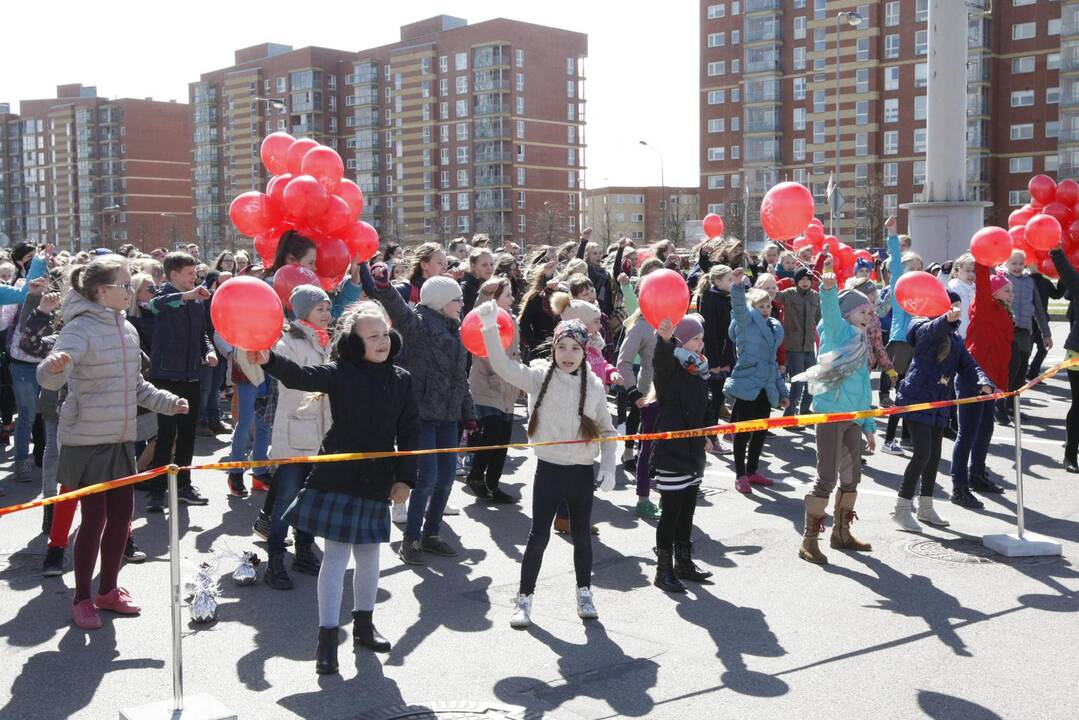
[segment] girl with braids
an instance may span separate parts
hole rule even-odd
[[[614,489],[615,448],[611,442],[594,443],[601,438],[615,436],[602,383],[589,369],[585,361],[589,333],[582,322],[575,320],[560,322],[554,331],[552,360],[535,360],[529,367],[511,360],[502,348],[497,327],[497,308],[494,302],[486,302],[476,308],[483,325],[483,335],[490,365],[499,376],[527,393],[530,412],[527,435],[532,442],[582,440],[589,442],[534,448],[538,459],[533,495],[532,524],[522,563],[520,586],[510,623],[512,627],[523,628],[529,625],[535,585],[557,507],[564,500],[568,505],[573,543],[578,617],[592,620],[598,617],[591,593],[592,554],[590,528],[594,486],[592,463],[598,451],[601,456],[598,484],[602,491]]]
[[[67,396],[59,411],[58,438],[60,452],[57,473],[67,488],[76,489],[135,474],[136,405],[161,414],[187,414],[188,401],[145,382],[140,371],[142,358],[137,330],[124,318],[133,292],[126,259],[116,255],[100,256],[71,275],[72,289],[66,296],[61,311],[64,324],[49,355],[37,366],[37,380],[45,390],[58,391],[67,383]],[[131,616],[140,612],[128,592],[117,584],[132,517],[134,485],[129,485],[81,498],[82,520],[74,546],[75,594],[70,614],[77,627],[90,630],[102,627],[98,609]],[[101,560],[98,595],[91,600],[90,589],[99,553]]]
[[[390,531],[390,500],[404,504],[416,479],[416,458],[405,456],[314,465],[297,497],[285,512],[285,519],[298,529],[324,540],[324,556],[317,576],[319,625],[315,672],[322,674],[338,673],[337,646],[344,577],[351,556],[355,564],[353,579],[353,645],[387,653],[392,645],[374,628],[372,616],[378,588],[380,544],[388,542]],[[388,326],[384,312],[377,303],[366,301],[353,305],[338,322],[330,363],[303,366],[271,351],[247,352],[245,358],[279,380],[287,389],[322,394],[329,399],[331,422],[318,454],[415,450],[419,445],[420,421],[410,373],[392,363],[402,339]]]
[[[448,267],[445,253],[440,245],[434,242],[428,242],[420,245],[414,252],[412,268],[409,277],[409,282],[396,285],[397,290],[405,301],[414,306],[420,304],[420,290],[425,281],[430,278],[443,275]]]

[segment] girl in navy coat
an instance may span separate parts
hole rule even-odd
[[[918,318],[912,322],[907,334],[907,340],[913,348],[913,359],[897,390],[897,405],[903,405],[955,399],[955,382],[957,374],[964,386],[976,385],[982,394],[994,393],[993,384],[969,354],[958,331],[962,310],[960,297],[951,291],[952,306],[948,313],[934,319]],[[934,511],[932,498],[940,458],[943,433],[950,422],[950,409],[945,407],[909,413],[905,417],[913,441],[913,453],[904,474],[893,518],[901,529],[915,532],[921,529],[912,514],[912,502],[916,485],[921,477],[917,519],[936,526],[949,525]]]

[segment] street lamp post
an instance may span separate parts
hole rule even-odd
[[[662,152],[644,140],[640,140],[639,144],[648,148],[656,152],[659,157],[661,174],[661,190],[660,207],[662,214],[660,228],[662,237],[659,239],[665,239],[667,235],[667,207],[668,203],[666,197],[664,170],[664,162]]]
[[[842,21],[852,27],[857,27],[863,19],[856,11],[841,11],[836,16],[835,53],[835,155],[834,178],[835,188],[838,193],[840,173],[840,26]],[[835,234],[835,226],[837,211],[829,201],[830,213],[830,234]]]

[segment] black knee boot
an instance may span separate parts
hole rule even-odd
[[[337,655],[338,628],[320,628],[318,634],[318,643],[316,651],[316,673],[321,674],[336,674],[339,669]]]
[[[391,643],[377,631],[373,624],[372,617],[373,611],[353,611],[353,635],[354,645],[361,645],[377,652],[389,652],[391,648]]]
[[[678,580],[673,571],[673,563],[671,550],[657,549],[657,561],[656,576],[653,584],[660,589],[670,593],[684,593],[686,590],[685,586]]]

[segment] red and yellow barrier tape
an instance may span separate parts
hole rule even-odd
[[[1063,361],[1016,390],[972,397],[850,412],[817,413],[724,423],[704,428],[676,431],[645,433],[604,438],[596,442],[618,442],[648,440],[657,441],[765,430],[776,428],[800,427],[881,417],[1003,399],[1024,393],[1060,372],[1079,365],[1079,358]],[[238,470],[298,463],[325,463],[449,453],[466,453],[488,450],[529,448],[573,444],[585,444],[586,440],[565,440],[468,447],[439,448],[408,451],[388,451],[345,453],[254,461],[220,462],[181,467],[176,470]],[[55,496],[16,505],[0,508],[0,517],[16,512],[79,498],[136,483],[166,474],[170,469],[162,467],[126,477],[89,486]]]

